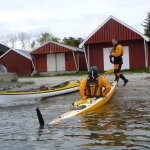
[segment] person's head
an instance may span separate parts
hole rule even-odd
[[[89,70],[89,77],[90,79],[94,79],[98,77],[98,72],[99,74],[98,68],[96,66],[92,66]]]
[[[113,38],[112,41],[112,43],[114,46],[118,44],[119,42],[119,41],[117,38]]]

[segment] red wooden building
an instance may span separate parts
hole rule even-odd
[[[150,70],[150,40],[148,43],[148,47],[147,45],[148,49],[148,55],[147,53],[148,57],[148,65]]]
[[[35,65],[36,70],[41,73],[49,72],[68,71],[82,71],[87,70],[87,68],[85,60],[84,51],[81,49],[74,47],[62,44],[55,42],[51,41],[41,46],[30,53],[32,57],[33,61]]]
[[[30,76],[34,69],[33,69],[34,67],[32,65],[31,57],[29,53],[29,51],[16,49],[10,49],[1,56],[0,57],[0,64],[2,64],[7,67],[9,73],[10,72],[14,72],[19,76]]]
[[[80,49],[82,46],[85,52],[85,56],[88,70],[90,68],[89,67],[94,65],[96,66],[102,71],[110,69],[114,66],[109,62],[109,55],[110,51],[112,48],[112,38],[116,37],[120,40],[121,44],[124,48],[124,54],[123,59],[124,63],[122,67],[124,69],[129,69],[133,68],[137,69],[138,68],[142,68],[150,66],[150,42],[149,44],[150,39],[146,36],[136,30],[123,22],[112,16],[110,16],[94,31],[79,45]]]

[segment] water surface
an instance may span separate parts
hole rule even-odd
[[[150,101],[148,100],[136,99],[138,100],[133,99],[129,100],[118,98],[114,95],[110,101],[104,106],[94,111],[86,113],[82,115],[65,120],[57,124],[47,127],[46,125],[44,129],[40,129],[37,118],[35,108],[39,107],[41,111],[45,121],[47,123],[57,117],[69,110],[70,105],[75,99],[79,98],[78,91],[70,94],[49,98],[42,101],[36,100],[27,100],[23,102],[17,102],[10,104],[4,105],[0,105],[1,122],[0,125],[0,149],[3,150],[35,150],[51,150],[59,149],[61,150],[65,149],[76,150],[101,149],[144,149],[150,149]]]

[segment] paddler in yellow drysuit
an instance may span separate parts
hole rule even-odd
[[[74,103],[72,103],[73,106],[77,106],[81,104],[87,104],[91,102],[91,101],[90,97],[91,98],[105,97],[109,92],[111,90],[111,86],[109,82],[108,82],[104,76],[100,75],[98,75],[98,68],[96,66],[92,66],[89,71],[89,76],[84,78],[80,81],[79,90],[80,94],[82,99]],[[102,90],[102,87],[104,87],[104,90]]]
[[[119,77],[120,78],[124,81],[123,87],[124,86],[127,84],[128,80],[128,79],[125,78],[120,72],[123,62],[123,61],[122,57],[124,53],[124,49],[123,48],[119,43],[117,38],[113,38],[112,40],[113,48],[110,53],[110,62],[114,64],[114,71],[115,77],[115,81],[119,81]],[[112,57],[114,57],[114,60],[112,60]]]

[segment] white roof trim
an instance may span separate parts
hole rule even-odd
[[[37,50],[38,49],[49,43],[53,43],[60,46],[67,48],[73,51],[77,51],[84,52],[82,49],[75,47],[63,44],[52,41],[48,41],[48,42],[43,44],[39,47],[30,52],[30,53]]]
[[[13,49],[14,51],[27,58],[31,60],[31,57],[29,57],[26,55],[25,55],[16,49]],[[25,50],[24,49],[24,51],[25,51]],[[29,54],[30,56],[30,53]]]
[[[61,46],[72,50],[75,51],[79,51],[83,52],[83,50],[76,47],[75,47],[68,45],[63,44],[52,41],[51,42],[53,43]]]
[[[1,56],[0,57],[1,59],[3,57],[12,50],[25,57],[31,60],[31,57],[28,57],[22,53],[21,53],[18,51],[12,48],[10,49]]]
[[[4,57],[5,55],[11,51],[11,49],[9,49],[9,50],[4,53],[4,54],[0,56],[0,58]]]
[[[120,23],[121,24],[125,26],[131,30],[142,36],[144,40],[149,41],[150,41],[150,39],[146,36],[144,35],[140,32],[128,25],[118,19],[111,15],[112,16],[110,16],[96,29],[82,42],[79,46],[80,49],[88,39],[93,35],[107,22],[109,21],[107,20],[113,19]]]

